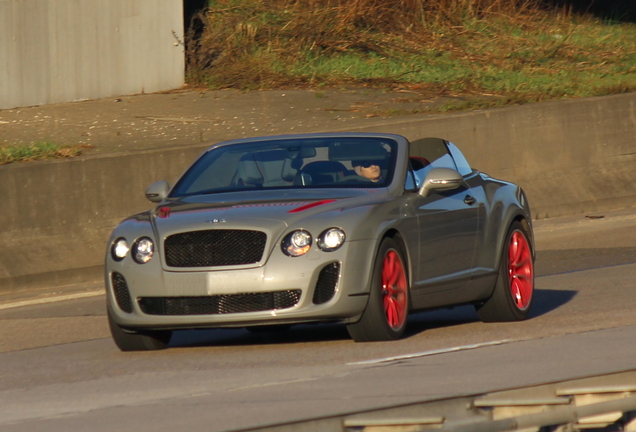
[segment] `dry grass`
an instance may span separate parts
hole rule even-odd
[[[396,52],[417,53],[421,48],[445,50],[454,48],[452,40],[443,40],[440,29],[451,29],[467,21],[502,15],[510,20],[522,22],[538,11],[533,0],[514,1],[498,0],[440,0],[424,2],[419,0],[275,0],[265,2],[256,0],[230,1],[212,1],[209,10],[202,17],[204,31],[200,39],[192,43],[189,55],[189,71],[196,78],[213,68],[217,74],[225,74],[240,80],[243,74],[253,75],[246,81],[262,80],[266,68],[273,60],[285,63],[304,60],[308,51],[330,56],[346,52],[374,53],[385,56]],[[268,79],[275,81],[282,78],[273,76]]]
[[[405,86],[429,95],[490,95],[515,103],[563,97],[587,96],[636,90],[636,27],[632,24],[605,23],[590,17],[581,17],[563,10],[545,9],[538,0],[284,0],[215,0],[201,17],[203,30],[200,38],[189,37],[188,62],[188,81],[217,88],[263,89],[296,86],[327,86],[364,85],[378,87]]]
[[[81,156],[83,146],[60,146],[54,143],[48,142],[37,142],[29,145],[4,145],[0,146],[0,165],[21,162],[27,162],[36,160],[68,158]]]

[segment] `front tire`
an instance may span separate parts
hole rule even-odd
[[[391,238],[385,238],[381,243],[376,257],[367,307],[364,311],[361,318],[358,322],[348,325],[347,329],[352,339],[357,342],[383,341],[399,339],[403,335],[407,322],[409,299],[409,288],[404,256],[400,244]]]
[[[499,267],[499,273],[492,296],[481,304],[476,306],[476,310],[480,319],[484,322],[497,322],[518,321],[527,319],[534,295],[534,265],[532,249],[527,224],[516,221],[510,227],[506,237]]]
[[[154,331],[132,332],[125,331],[115,322],[109,307],[108,309],[108,319],[110,331],[113,339],[118,348],[122,351],[142,351],[159,350],[167,348],[173,332],[168,330]]]

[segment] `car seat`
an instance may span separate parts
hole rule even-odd
[[[295,180],[295,184],[311,184],[316,185],[333,183],[344,177],[347,173],[347,169],[342,163],[334,161],[316,161],[308,164],[301,169]]]

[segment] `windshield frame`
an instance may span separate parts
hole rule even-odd
[[[395,175],[399,144],[393,137],[378,135],[335,135],[333,136],[298,136],[276,137],[259,140],[234,141],[213,146],[200,156],[180,178],[170,192],[168,198],[172,199],[197,195],[237,192],[251,190],[280,190],[352,188],[363,189],[388,187],[393,181]],[[315,181],[317,177],[305,173],[311,162],[318,162],[324,165],[343,165],[344,171],[338,172],[333,181]],[[367,165],[375,161],[381,163],[381,175],[377,182],[356,175],[354,163]],[[258,183],[259,177],[263,177],[262,183]],[[313,181],[305,181],[308,177]]]

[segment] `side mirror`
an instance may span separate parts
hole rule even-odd
[[[448,168],[433,168],[427,175],[419,191],[419,194],[424,197],[428,196],[433,192],[450,190],[458,188],[464,183],[462,175],[458,171]]]
[[[164,200],[167,196],[170,189],[170,186],[168,182],[164,180],[155,182],[146,189],[145,194],[146,198],[151,202],[158,203]]]

